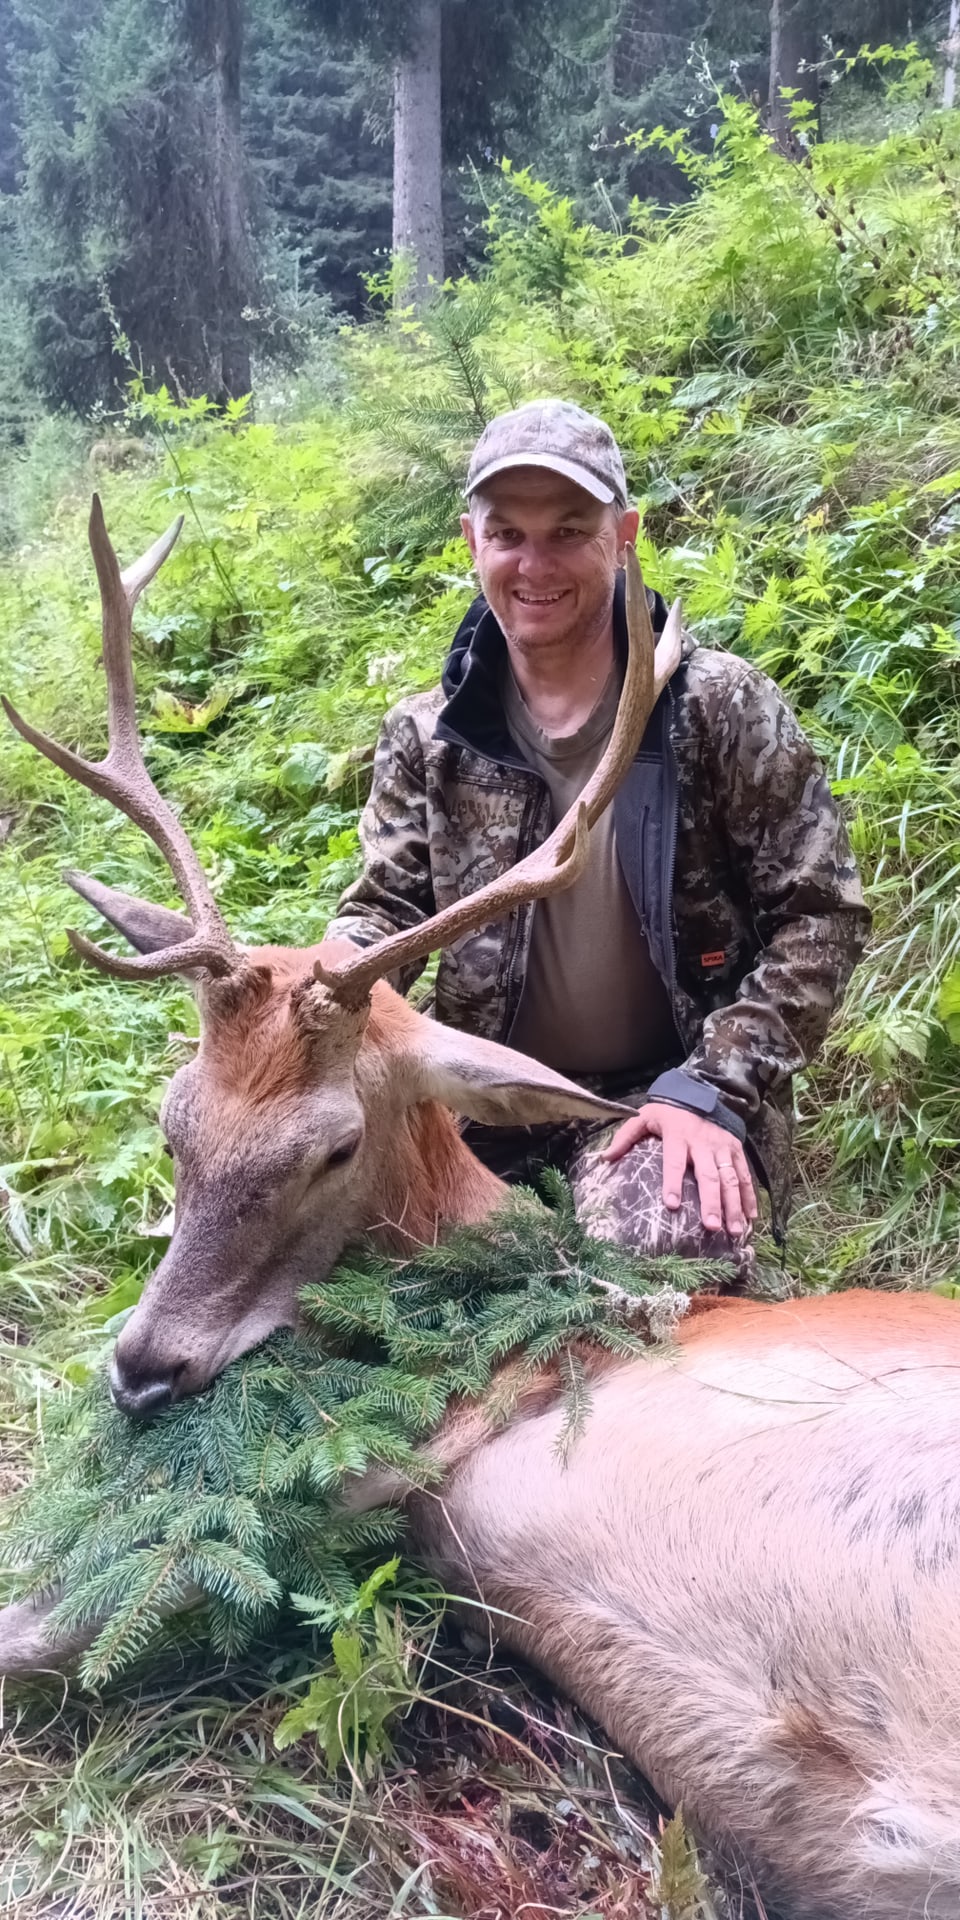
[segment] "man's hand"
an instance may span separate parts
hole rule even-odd
[[[608,1163],[616,1163],[644,1138],[657,1137],[662,1141],[664,1204],[671,1210],[679,1209],[684,1172],[690,1164],[697,1183],[702,1218],[705,1228],[719,1230],[724,1226],[731,1237],[741,1236],[747,1223],[757,1219],[758,1207],[752,1179],[742,1144],[735,1136],[699,1115],[656,1101],[645,1104],[634,1117],[625,1122],[601,1157]]]

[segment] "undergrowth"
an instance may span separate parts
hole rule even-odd
[[[246,940],[315,940],[357,861],[356,821],[380,716],[400,692],[431,684],[473,584],[455,520],[457,475],[481,419],[517,397],[562,392],[601,413],[617,432],[644,516],[643,566],[706,642],[745,653],[777,676],[827,760],[847,816],[875,917],[875,934],[819,1063],[797,1086],[801,1175],[788,1259],[807,1282],[951,1286],[960,1266],[960,128],[957,115],[901,110],[894,133],[873,142],[824,141],[796,165],[773,152],[743,102],[724,100],[710,157],[668,141],[695,181],[695,199],[667,216],[638,204],[624,233],[601,232],[529,175],[504,174],[482,276],[450,289],[432,320],[393,316],[341,336],[335,380],[303,399],[289,379],[258,412],[229,419],[132,387],[127,423],[152,449],[147,465],[100,475],[110,530],[126,560],[184,510],[183,537],[136,620],[140,704],[153,774],[182,809],[234,933]],[[58,877],[65,863],[175,905],[168,878],[137,834],[9,736],[0,768],[0,1153],[3,1488],[19,1485],[55,1406],[84,1388],[111,1319],[134,1303],[168,1231],[172,1191],[154,1120],[160,1088],[196,1027],[191,1001],[177,984],[137,989],[85,973],[64,939],[75,913]],[[479,1913],[462,1877],[429,1878],[442,1836],[416,1770],[335,1790],[320,1780],[315,1740],[276,1755],[270,1737],[290,1670],[261,1662],[216,1690],[185,1666],[181,1680],[43,1720],[24,1711],[0,1762],[7,1906],[43,1915],[274,1913]],[[8,553],[0,584],[0,680],[38,724],[94,752],[104,739],[97,607],[83,529],[90,478],[74,465],[57,487],[29,484],[52,508]],[[482,1828],[488,1859],[512,1845],[501,1789],[517,1753],[488,1721],[482,1760],[450,1764],[449,1802]],[[611,1881],[594,1897],[568,1881],[551,1903],[558,1912],[616,1914]],[[510,1790],[547,1819],[534,1765]],[[605,1778],[596,1760],[583,1762],[595,1820]],[[308,1863],[335,1859],[316,1903]],[[504,1900],[534,1897],[504,1866]]]

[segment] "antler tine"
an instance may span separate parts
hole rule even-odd
[[[191,972],[201,967],[221,977],[231,969],[231,963],[221,949],[200,937],[194,937],[158,951],[142,955],[115,955],[100,947],[74,928],[67,928],[67,938],[74,951],[106,974],[125,980],[159,979],[178,972]]]
[[[160,953],[120,959],[72,932],[70,937],[77,950],[105,971],[127,978],[150,977],[200,967],[222,975],[237,965],[238,957],[193,846],[174,811],[158,792],[145,766],[137,727],[132,657],[132,615],[137,599],[170,552],[184,523],[181,515],[139,560],[122,572],[106,530],[100,497],[93,495],[88,534],[101,592],[103,655],[108,697],[108,751],[103,761],[91,762],[54,741],[27,722],[5,697],[1,702],[9,720],[25,740],[74,780],[108,800],[151,837],[169,865],[195,928],[195,938]]]
[[[611,801],[636,754],[657,696],[654,662],[655,640],[640,565],[634,547],[626,546],[628,654],[624,681],[613,729],[603,757],[575,803],[543,844],[508,872],[414,928],[392,936],[335,968],[316,961],[314,975],[343,1005],[361,1006],[377,979],[506,915],[516,906],[560,892],[574,883],[585,867],[589,850],[589,831]]]

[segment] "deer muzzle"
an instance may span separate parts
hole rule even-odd
[[[118,1336],[110,1371],[110,1391],[117,1409],[137,1420],[151,1419],[173,1403],[205,1389],[223,1368],[282,1328],[296,1324],[298,1293],[307,1280],[324,1275],[343,1242],[338,1232],[329,1250],[314,1240],[301,1244],[283,1236],[266,1205],[240,1219],[227,1197],[215,1194],[196,1207],[186,1202],[168,1251],[146,1285],[141,1299]]]
[[[127,1416],[139,1420],[151,1418],[172,1404],[175,1397],[176,1382],[180,1369],[174,1366],[167,1373],[150,1375],[124,1364],[121,1356],[116,1352],[111,1363],[109,1378],[111,1397],[116,1407]]]

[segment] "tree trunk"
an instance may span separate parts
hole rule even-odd
[[[960,50],[960,0],[951,0],[947,39],[945,44],[946,62],[943,95],[943,108],[952,108],[954,104],[956,80],[957,57]]]
[[[780,150],[792,158],[798,154],[798,144],[790,124],[789,103],[783,99],[781,88],[794,88],[799,96],[814,103],[816,110],[816,127],[819,132],[820,83],[818,73],[814,70],[820,53],[820,42],[815,9],[808,0],[771,0],[770,19],[771,48],[769,101],[767,122]]]
[[[443,241],[441,185],[441,0],[417,0],[414,10],[409,51],[398,60],[395,71],[393,252],[409,258],[413,266],[413,284],[400,298],[412,298],[417,310],[422,310],[443,283]]]
[[[195,58],[201,65],[200,93],[206,95],[208,119],[206,143],[209,169],[209,223],[216,284],[211,290],[213,311],[209,340],[208,393],[220,405],[249,392],[252,384],[248,332],[242,313],[252,300],[255,279],[246,205],[246,171],[241,122],[241,65],[244,19],[243,0],[187,0],[186,23]]]
[[[213,162],[219,236],[219,295],[221,319],[221,399],[238,397],[251,391],[251,366],[247,330],[242,316],[252,292],[252,266],[244,187],[245,167],[241,121],[241,60],[243,37],[243,0],[215,0],[211,10],[215,13],[213,40],[214,87]]]

